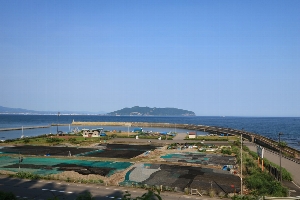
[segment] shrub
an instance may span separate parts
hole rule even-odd
[[[36,179],[40,179],[43,178],[39,175],[27,172],[19,171],[21,172],[19,172],[12,176],[24,179],[32,179],[32,180]]]
[[[235,200],[256,200],[259,199],[255,196],[249,195],[244,196],[240,195],[235,195],[230,199]]]
[[[286,196],[288,195],[288,191],[287,188],[282,187],[280,183],[279,182],[274,180],[269,174],[262,172],[257,172],[257,171],[252,174],[252,175],[245,178],[245,183],[247,187],[251,190],[252,190],[251,194],[256,195],[258,195],[263,196],[261,195],[275,196],[279,197],[282,196]]]
[[[64,139],[56,138],[47,138],[46,141],[47,143],[51,143],[62,142],[63,140]]]
[[[76,138],[70,138],[67,140],[71,143],[76,144],[77,142]]]
[[[91,194],[90,192],[84,192],[83,194],[79,194],[76,199],[77,200],[93,200],[94,199]]]
[[[231,149],[229,148],[223,148],[221,151],[222,155],[223,154],[231,155],[232,153]]]
[[[23,141],[25,143],[29,143],[30,141],[30,139],[28,138],[24,138]]]
[[[3,200],[17,200],[16,196],[11,192],[6,192],[0,191],[0,199]]]

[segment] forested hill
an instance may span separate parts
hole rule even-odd
[[[136,107],[128,108],[123,108],[123,109],[108,113],[106,114],[109,115],[124,115],[129,116],[127,115],[144,116],[195,116],[195,113],[191,111],[175,108],[156,108],[144,107],[134,106]]]

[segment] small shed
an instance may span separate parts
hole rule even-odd
[[[196,138],[197,135],[196,132],[189,132],[188,137],[189,135],[189,139]]]

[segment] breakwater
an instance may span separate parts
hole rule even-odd
[[[128,127],[126,126],[137,127],[146,127],[169,128],[173,128],[184,129],[194,131],[199,131],[206,132],[211,134],[224,135],[242,135],[243,138],[245,138],[254,143],[269,149],[275,152],[280,152],[280,147],[277,141],[271,139],[257,134],[242,130],[212,126],[201,125],[185,124],[163,123],[159,123],[137,122],[77,122],[73,121],[71,125],[78,126],[123,126]],[[296,149],[287,146],[281,148],[282,154],[289,158],[293,158],[300,159],[300,151]]]
[[[51,126],[49,125],[47,126],[35,126],[25,127],[21,127],[7,128],[0,128],[0,131],[9,131],[18,130],[35,129],[44,128],[48,128]]]

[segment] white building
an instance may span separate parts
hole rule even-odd
[[[86,129],[82,129],[83,132],[82,133],[83,137],[100,137],[101,133],[102,135],[103,128],[100,128],[96,129],[91,129],[93,130]]]

